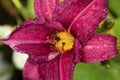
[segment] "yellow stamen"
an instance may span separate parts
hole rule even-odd
[[[55,44],[55,49],[57,49],[57,51],[62,52],[67,51],[73,48],[74,42],[74,37],[70,34],[66,32],[58,32],[55,36],[54,42]]]

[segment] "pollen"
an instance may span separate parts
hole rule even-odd
[[[56,50],[60,52],[64,52],[72,49],[74,44],[74,38],[70,33],[66,32],[59,32],[55,35],[54,39],[55,47]]]

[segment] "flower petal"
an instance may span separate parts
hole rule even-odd
[[[44,26],[43,26],[36,21],[32,21],[30,20],[28,21],[27,21],[21,24],[19,29],[18,27],[15,31],[14,30],[12,34],[11,32],[11,35],[2,40],[3,42],[4,43],[8,45],[15,50],[19,52],[28,53],[41,53],[39,52],[44,51],[41,47],[42,47],[42,45],[47,47],[47,49],[46,47],[47,51],[49,51],[49,47],[46,46],[50,46],[49,45],[47,37],[50,38],[51,38],[50,33],[50,29]],[[39,44],[43,44],[41,45]]]
[[[70,32],[76,37],[79,39],[81,44],[82,44],[87,41],[89,40],[95,31],[98,25],[106,16],[108,10],[107,7],[107,0],[64,0],[66,1],[61,4],[61,8],[58,8],[56,11],[56,16],[55,16],[59,22],[60,21],[63,24],[66,29],[68,29],[68,32]]]
[[[28,59],[25,64],[23,72],[23,76],[24,80],[39,80],[40,76],[39,75],[38,68],[38,64],[33,63],[28,60],[30,59]]]
[[[60,76],[61,80],[73,80],[73,75],[75,63],[75,54],[71,51],[69,52],[63,53],[63,54],[60,59]]]
[[[73,80],[73,71],[75,63],[74,60],[75,56],[73,52],[72,54],[73,51],[69,52],[68,52],[61,54],[63,55],[60,55],[53,59],[49,61],[46,61],[39,63],[34,62],[29,56],[29,58],[26,63],[24,68],[23,77],[24,75],[24,80],[49,80],[47,79],[52,80]]]
[[[75,39],[74,46],[74,52],[76,56],[75,58],[75,62],[78,63],[81,61],[80,52],[80,50],[82,46],[79,41],[80,40]]]
[[[40,18],[44,17],[49,20],[51,21],[52,19],[53,13],[56,7],[56,0],[35,0],[34,4],[34,8],[36,16]]]
[[[88,5],[87,6],[87,7],[83,9],[85,10],[83,10],[75,17],[70,26],[68,30],[69,31],[76,37],[79,39],[81,44],[82,44],[88,41],[93,35],[96,29],[99,24],[106,16],[108,11],[107,6],[107,0],[94,0]]]
[[[42,80],[49,80],[47,79],[52,80],[74,80],[72,79],[73,75],[74,63],[75,65],[74,60],[74,54],[71,52],[67,52],[65,53],[64,53],[60,56],[58,56],[50,61],[48,62],[44,62],[39,65],[39,73]]]
[[[37,55],[46,55],[51,52],[50,41],[51,43],[52,34],[53,31],[58,29],[58,30],[62,28],[58,28],[59,26],[56,22],[56,24],[55,26],[55,22],[48,23],[46,22],[35,19],[36,20],[29,20],[25,22],[23,22],[20,26],[20,28],[17,28],[11,35],[6,38],[2,40],[2,42],[8,45],[15,50],[19,52],[32,54]]]
[[[57,8],[55,12],[56,16],[54,16],[54,18],[61,22],[67,30],[68,28],[76,16],[88,5],[89,5],[92,0],[63,0],[65,1],[60,4],[62,5],[57,6]]]
[[[116,46],[116,38],[112,36],[103,34],[95,34],[92,39],[87,42],[87,43],[82,49],[81,57],[83,62],[91,63],[92,62],[97,62],[110,59],[111,58],[117,55],[118,51],[117,53]]]
[[[40,77],[41,80],[49,80],[47,79],[52,80],[60,80],[60,76],[59,67],[59,60],[60,56],[57,56],[57,57],[48,62],[44,62],[40,64],[39,65],[38,69]]]

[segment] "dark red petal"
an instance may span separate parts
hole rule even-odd
[[[59,60],[60,56],[57,56],[57,57],[48,62],[44,62],[40,64],[39,65],[38,69],[40,77],[41,80],[49,80],[47,79],[52,80],[60,80],[60,74],[59,69],[60,71],[59,66]]]
[[[41,63],[39,66],[39,73],[42,80],[49,80],[47,79],[52,80],[73,80],[72,76],[73,78],[74,63],[75,65],[74,60],[75,57],[74,54],[71,52],[66,53],[68,52],[64,53],[60,56],[58,56],[50,61],[48,62]]]
[[[87,42],[87,43],[82,49],[81,57],[83,62],[92,63],[93,62],[97,62],[110,59],[111,58],[117,55],[118,51],[117,53],[116,46],[116,38],[112,36],[103,34],[95,34],[92,39]]]
[[[69,52],[67,52],[62,55],[60,59],[60,76],[61,80],[73,80],[73,75],[75,63],[75,54],[71,51]]]
[[[75,39],[74,46],[74,52],[76,56],[75,61],[77,63],[81,61],[80,50],[82,46],[79,41],[80,40]]]
[[[49,20],[52,20],[53,13],[56,7],[56,0],[35,0],[34,4],[34,8],[36,16],[40,18],[44,17]]]
[[[49,40],[46,38],[51,38],[51,34],[50,36],[51,33],[49,28],[40,24],[36,21],[28,20],[30,21],[27,21],[21,24],[20,27],[21,28],[18,28],[14,31],[10,34],[12,35],[10,35],[4,39],[3,38],[3,43],[7,44],[8,45],[15,50],[19,52],[26,53],[31,53],[33,54],[36,53],[34,54],[38,53],[42,53],[43,50],[43,54],[45,52],[47,51],[48,52],[50,51]],[[42,45],[44,46],[46,47],[42,47]],[[45,50],[46,48],[46,51]]]
[[[106,17],[108,11],[107,6],[107,0],[93,0],[85,9],[78,14],[72,22],[68,30],[69,31],[76,37],[80,40],[80,44],[81,42],[82,44],[86,42],[91,38],[100,22]]]
[[[66,1],[62,3],[62,7],[60,9],[59,7],[57,11],[56,9],[57,20],[61,22],[64,26],[67,30],[68,28],[68,32],[70,32],[76,37],[79,39],[81,44],[82,44],[87,41],[89,40],[95,31],[98,25],[106,16],[108,10],[107,7],[107,0],[64,0]]]
[[[58,27],[59,29],[57,22],[55,26],[54,22],[48,23],[43,21],[43,22],[39,20],[35,20],[37,19],[33,20],[29,20],[25,22],[20,25],[20,28],[17,28],[11,35],[6,38],[2,40],[2,42],[8,45],[15,50],[19,52],[32,54],[35,55],[46,55],[51,52],[50,41],[51,43],[52,34],[53,31],[57,30]]]
[[[55,12],[56,13],[56,17],[55,15],[54,17],[63,24],[66,29],[68,29],[68,27],[69,27],[71,23],[78,14],[83,10],[85,10],[83,9],[93,1],[91,0],[63,0],[65,1],[60,4],[62,5],[57,6],[57,8]]]
[[[24,80],[41,80],[38,78],[40,78],[38,70],[38,64],[30,62],[29,59],[28,59],[25,64],[23,72],[23,76]]]
[[[44,14],[43,14],[41,2],[43,1],[40,0],[34,0],[34,9],[36,16],[36,17],[40,18],[44,18]]]

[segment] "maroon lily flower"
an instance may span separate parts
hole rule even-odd
[[[72,80],[73,78],[73,73],[75,64],[79,62],[84,62],[89,63],[102,61],[107,60],[117,55],[116,44],[116,38],[110,35],[103,34],[99,34],[95,33],[95,31],[98,25],[106,16],[108,11],[107,4],[107,0],[64,0],[64,2],[59,2],[59,0],[35,0],[34,7],[36,15],[36,17],[34,20],[30,19],[20,24],[19,28],[18,28],[10,35],[1,41],[4,43],[8,45],[13,49],[19,52],[26,53],[30,56],[29,57],[25,65],[23,74],[24,78],[24,80]]]

